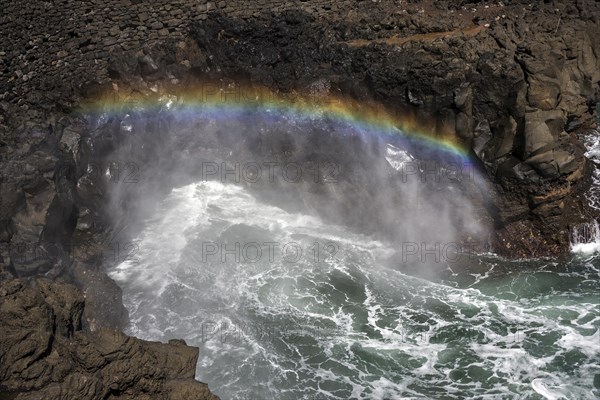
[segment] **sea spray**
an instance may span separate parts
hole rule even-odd
[[[588,254],[598,252],[600,252],[600,226],[597,220],[592,222],[578,225],[573,230],[571,242],[571,251],[575,253],[581,253]]]

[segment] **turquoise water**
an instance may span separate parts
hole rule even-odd
[[[416,266],[436,272],[425,279],[403,273],[399,256],[390,245],[313,217],[265,205],[241,187],[217,182],[201,182],[174,189],[139,236],[139,256],[115,266],[110,274],[124,290],[124,300],[133,321],[128,332],[149,340],[185,339],[188,344],[201,347],[197,377],[224,399],[388,399],[411,398],[452,399],[473,398],[506,399],[592,399],[600,395],[600,257],[598,253],[576,254],[563,261],[504,261],[490,255],[467,256],[451,264],[426,262]],[[260,258],[255,247],[242,250],[247,243],[277,243],[271,258],[264,248]],[[299,257],[277,250],[292,243],[304,253]],[[211,247],[214,243],[228,245],[229,256]],[[236,259],[235,243],[242,244]]]

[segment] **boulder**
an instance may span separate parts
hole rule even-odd
[[[570,151],[562,149],[553,149],[533,156],[527,159],[525,162],[532,167],[542,176],[546,178],[555,178],[561,176],[567,175],[580,168],[583,160],[579,159]]]
[[[494,139],[493,148],[491,151],[490,155],[493,159],[497,159],[512,153],[517,132],[517,124],[512,116],[508,115],[499,119],[493,124],[492,129]]]
[[[536,170],[542,177],[549,178],[557,177],[559,174],[559,169],[554,157],[554,150],[548,151],[531,157],[526,160],[526,163]]]
[[[473,135],[474,137],[472,145],[473,150],[477,156],[481,161],[488,162],[492,160],[493,156],[490,156],[488,150],[491,146],[492,134],[489,123],[488,121],[484,119],[478,123],[474,130]]]
[[[558,103],[561,92],[560,81],[556,79],[547,77],[543,75],[539,74],[530,77],[528,81],[529,86],[528,88],[527,99],[530,106],[543,110],[551,110],[555,109]]]
[[[456,115],[455,126],[455,130],[457,135],[462,139],[469,142],[473,139],[473,135],[472,118],[463,112],[461,112]]]
[[[83,290],[86,298],[86,307],[82,315],[84,328],[85,327],[91,331],[95,331],[102,328],[118,329],[123,327],[129,322],[128,313],[122,302],[122,290],[112,279],[92,265],[76,261],[73,265],[72,272],[74,283]]]
[[[555,143],[565,124],[564,113],[558,109],[551,111],[536,111],[525,114],[524,123],[524,134],[525,140],[523,152],[524,158],[527,158],[540,149]]]

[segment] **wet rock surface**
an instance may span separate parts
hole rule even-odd
[[[431,130],[449,133],[461,139],[466,147],[470,147],[495,184],[496,198],[488,207],[495,220],[497,234],[491,245],[495,252],[510,257],[531,257],[562,254],[568,250],[570,225],[595,217],[592,211],[583,206],[578,194],[586,187],[584,176],[594,166],[586,162],[572,127],[593,125],[593,106],[599,97],[600,65],[598,44],[591,39],[599,33],[599,9],[597,4],[566,6],[557,2],[552,5],[506,7],[488,23],[465,24],[458,16],[449,14],[445,23],[431,27],[401,13],[388,16],[393,29],[365,32],[365,28],[384,18],[385,14],[375,12],[358,24],[351,20],[323,24],[308,14],[287,13],[275,18],[239,20],[222,15],[192,26],[192,35],[208,57],[206,70],[215,77],[236,76],[285,91],[301,90],[325,83],[331,92],[349,95],[366,102],[372,100],[422,121],[437,120]],[[542,238],[538,246],[529,246],[530,235]],[[550,30],[550,21],[557,22]],[[523,10],[533,11],[518,15]]]
[[[545,3],[413,2],[399,6],[392,1],[362,2],[358,10],[351,1],[151,2],[113,0],[86,4],[34,2],[30,8],[10,3],[0,18],[0,99],[0,298],[2,340],[0,394],[20,398],[212,398],[205,385],[192,381],[198,351],[189,347],[144,342],[118,333],[128,322],[120,289],[104,272],[108,252],[113,262],[123,256],[113,240],[118,229],[108,215],[109,157],[121,143],[117,121],[93,121],[80,116],[79,106],[106,93],[152,95],[155,86],[176,87],[208,80],[223,83],[237,79],[287,93],[296,91],[349,96],[361,101],[381,103],[393,112],[434,122],[432,129],[456,134],[479,161],[494,189],[482,214],[496,227],[491,249],[511,258],[565,254],[572,225],[599,217],[587,207],[583,194],[589,185],[592,165],[585,158],[576,134],[593,125],[593,111],[599,97],[600,63],[600,3],[590,1]],[[135,157],[138,166],[148,161],[162,143],[159,136],[145,138],[147,151]]]
[[[90,331],[82,329],[82,321],[86,300],[77,288],[67,283],[40,278],[34,280],[5,278],[0,284],[0,333],[3,339],[0,348],[0,393],[4,398],[19,399],[94,399],[104,398],[137,399],[167,398],[172,399],[219,399],[208,391],[207,385],[194,380],[195,368],[198,357],[198,349],[177,341],[167,344],[143,341],[106,328]]]

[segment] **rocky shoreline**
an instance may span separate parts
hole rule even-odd
[[[0,331],[3,339],[0,349],[2,364],[0,371],[2,386],[0,394],[3,398],[34,399],[144,399],[163,398],[187,400],[192,399],[219,400],[209,390],[206,384],[194,380],[196,365],[198,358],[198,349],[186,346],[184,341],[172,340],[167,344],[144,341],[127,336],[118,331],[104,328],[91,331],[82,329],[82,316],[85,306],[85,296],[74,286],[58,281],[53,282],[43,277],[34,280],[20,279],[3,280],[0,284],[0,317],[2,324]]]
[[[424,121],[436,116],[432,129],[456,134],[479,161],[494,189],[490,202],[482,206],[482,216],[495,230],[490,243],[495,253],[512,258],[559,256],[569,251],[569,234],[575,226],[599,218],[582,197],[589,186],[593,164],[586,160],[576,134],[595,127],[595,107],[600,96],[600,29],[600,5],[595,2],[558,2],[531,6],[525,2],[464,4],[460,2],[366,3],[359,11],[347,2],[264,2],[253,8],[231,2],[207,3],[202,11],[186,11],[189,4],[144,10],[144,3],[134,2],[137,16],[127,19],[129,2],[115,2],[114,9],[123,13],[119,30],[72,20],[66,33],[66,48],[58,50],[59,41],[34,32],[30,41],[3,42],[0,111],[1,198],[0,217],[0,333],[5,339],[0,348],[0,398],[133,398],[214,399],[206,385],[194,380],[198,350],[178,341],[163,344],[141,341],[118,332],[128,324],[120,289],[105,273],[107,247],[115,255],[114,238],[119,228],[107,210],[107,183],[90,165],[102,166],[126,139],[106,121],[101,126],[81,113],[82,106],[109,92],[120,98],[155,96],[155,85],[174,88],[210,81],[225,85],[236,80],[266,86],[282,94],[299,92],[343,94],[360,102],[382,104],[389,110]],[[1,26],[4,31],[28,25],[20,9],[8,11]],[[163,145],[159,135],[146,138],[148,152]],[[104,21],[111,21],[110,12],[96,3],[86,15],[108,13]],[[115,38],[87,41],[82,32],[93,32]],[[149,162],[138,154],[134,161],[140,165]],[[146,30],[157,28],[146,44]],[[66,58],[47,63],[44,58]],[[163,11],[171,17],[165,26]],[[124,33],[139,31],[132,39]]]

